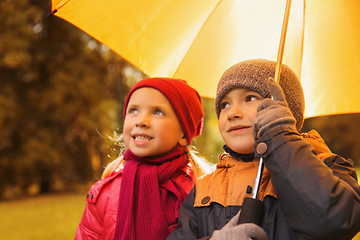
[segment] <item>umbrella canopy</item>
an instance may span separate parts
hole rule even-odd
[[[152,77],[159,76],[181,78],[186,80],[205,97],[214,97],[218,80],[223,72],[232,65],[242,60],[254,58],[264,58],[276,61],[285,7],[285,0],[255,0],[251,1],[229,0],[165,0],[104,0],[100,1],[78,0],[52,0],[52,12],[86,32],[124,58],[147,75]],[[360,27],[360,0],[292,0],[283,63],[291,67],[300,78],[304,89],[306,104],[305,117],[333,114],[360,112],[360,103],[358,95],[360,91]]]

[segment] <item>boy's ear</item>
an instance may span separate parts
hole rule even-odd
[[[189,144],[188,143],[188,142],[185,136],[183,136],[179,141],[179,145],[184,147]]]

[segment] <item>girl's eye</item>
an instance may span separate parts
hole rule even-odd
[[[128,111],[129,114],[135,114],[139,111],[135,108],[130,108]]]
[[[257,96],[253,95],[248,95],[247,97],[246,95],[245,102],[249,102],[259,100],[259,98]]]
[[[227,102],[222,102],[220,105],[220,110],[221,110],[230,106],[231,105]]]
[[[159,109],[157,109],[154,111],[154,115],[165,115],[163,111]]]

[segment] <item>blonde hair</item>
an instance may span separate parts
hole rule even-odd
[[[189,150],[187,154],[190,164],[192,170],[194,175],[195,180],[203,175],[208,173],[214,170],[216,165],[214,164],[209,163],[205,158],[201,157],[193,146],[189,146]],[[118,146],[120,146],[120,153],[118,157],[107,165],[104,170],[102,175],[102,179],[103,179],[111,175],[114,171],[118,171],[122,169],[125,163],[125,161],[123,157],[123,153],[125,152],[126,148],[123,141],[122,134],[116,134],[115,132],[115,137],[111,138],[116,141]]]

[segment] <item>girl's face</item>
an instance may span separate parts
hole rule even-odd
[[[159,155],[167,152],[171,150],[180,142],[184,141],[183,137],[184,135],[178,119],[172,107],[166,97],[159,91],[153,88],[143,87],[134,91],[129,100],[126,112],[123,129],[123,137],[126,147],[132,151],[136,155],[140,157]]]
[[[255,141],[253,135],[254,122],[256,117],[258,106],[263,99],[263,97],[257,93],[248,89],[242,88],[237,88],[227,93],[220,103],[220,109],[221,109],[219,117],[218,126],[223,139],[227,146],[231,148],[234,151],[241,154],[248,154],[254,152],[254,145]]]

